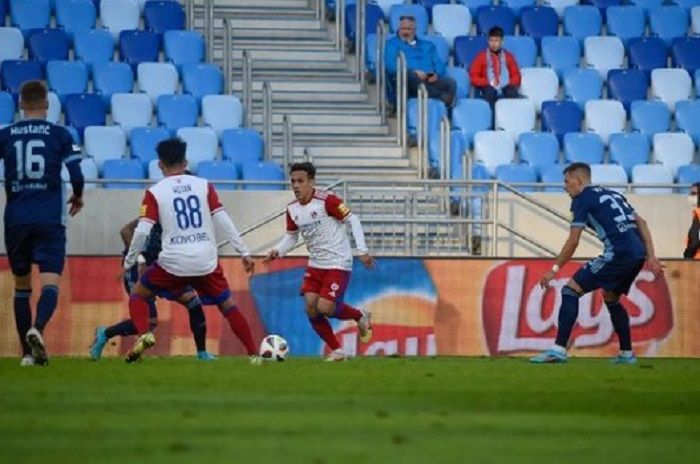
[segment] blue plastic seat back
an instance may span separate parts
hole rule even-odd
[[[593,69],[577,69],[568,70],[564,72],[564,89],[565,97],[577,103],[583,109],[587,101],[591,100],[600,99],[602,95],[603,82],[598,72]]]
[[[29,32],[33,29],[41,29],[49,27],[51,13],[51,9],[49,0],[9,0],[11,22],[13,26],[19,28],[27,40]]]
[[[543,37],[548,36],[558,36],[559,18],[554,9],[546,6],[530,6],[522,8],[520,21],[522,33],[534,38],[538,45]]]
[[[460,99],[452,111],[452,122],[453,128],[463,134],[468,148],[471,148],[475,134],[480,131],[486,130],[490,130],[492,126],[492,111],[489,105],[485,100],[479,99]]]
[[[543,192],[558,193],[563,193],[564,176],[563,171],[566,165],[558,164],[554,164],[552,165],[544,166],[540,172],[540,182],[550,184],[562,184],[555,186],[543,187]]]
[[[547,132],[527,132],[520,135],[518,142],[518,146],[520,161],[526,163],[534,168],[539,173],[542,169],[557,163],[559,157],[560,143],[554,134]]]
[[[675,67],[680,67],[685,69],[692,75],[696,70],[700,69],[700,37],[684,37],[675,40],[672,49],[672,65]]]
[[[467,71],[463,68],[457,67],[448,67],[446,70],[446,76],[452,78],[456,83],[456,99],[468,98],[470,90],[470,83]]]
[[[690,135],[696,146],[700,146],[700,100],[695,99],[677,102],[675,109],[675,117],[677,128],[684,131]]]
[[[492,0],[457,0],[457,3],[465,5],[469,8],[472,18],[476,18],[476,16],[480,7],[492,5]]]
[[[67,60],[69,55],[70,47],[70,40],[66,32],[60,29],[38,29],[29,32],[28,39],[29,58],[45,63],[49,61],[58,60]]]
[[[79,31],[85,31],[94,28],[96,23],[96,9],[92,0],[59,0],[56,5],[56,21],[58,26],[64,29],[72,41],[75,33]]]
[[[13,98],[11,94],[7,92],[0,92],[0,125],[5,125],[13,123],[15,114],[16,106]]]
[[[535,168],[531,166],[522,164],[499,165],[496,170],[496,179],[502,182],[511,184],[524,183],[537,183],[537,173]],[[528,192],[532,192],[536,190],[535,186],[515,186],[521,191]]]
[[[628,176],[631,176],[633,167],[637,165],[646,164],[649,160],[651,146],[649,138],[645,135],[641,133],[618,133],[611,134],[609,144],[610,158],[611,162],[616,163],[624,168]]]
[[[649,22],[651,34],[660,37],[669,47],[675,38],[684,37],[687,33],[689,22],[689,15],[685,8],[673,5],[666,5],[649,11]]]
[[[542,130],[552,132],[557,138],[561,145],[565,134],[572,132],[580,132],[583,119],[583,112],[580,106],[576,103],[572,101],[545,101],[542,105],[542,111],[541,115],[542,123]]]
[[[197,125],[198,112],[198,108],[196,100],[194,96],[185,94],[186,95],[161,95],[157,101],[157,114],[159,124],[169,130],[172,136],[176,134],[178,129],[185,127],[193,127]]]
[[[171,30],[164,33],[163,37],[163,41],[165,57],[174,64],[181,70],[182,65],[193,63],[199,63],[204,61],[205,53],[205,43],[201,33],[194,31],[187,31]]]
[[[74,45],[76,58],[83,60],[90,70],[95,63],[103,63],[111,61],[114,55],[114,40],[111,33],[104,29],[93,29],[89,30],[76,32],[74,36]]]
[[[177,1],[147,1],[144,6],[143,15],[146,29],[153,32],[159,33],[163,33],[170,30],[181,30],[185,28],[185,12],[183,7]]]
[[[649,100],[639,100],[631,103],[631,115],[630,120],[632,129],[641,133],[651,140],[654,134],[669,131],[671,122],[671,113],[667,105],[661,101]]]
[[[454,52],[454,62],[455,66],[459,66],[469,68],[477,54],[486,49],[488,44],[485,36],[468,36],[459,36],[455,39]]]
[[[44,70],[41,64],[36,61],[14,60],[4,60],[0,66],[0,75],[3,88],[13,94],[15,101],[17,101],[17,97],[21,89],[23,83],[30,80],[43,80],[45,76]]]
[[[236,164],[240,171],[241,165],[245,163],[261,161],[264,153],[264,143],[261,134],[253,129],[247,128],[236,128],[225,130],[222,135],[222,154],[223,158],[231,161]]]
[[[47,63],[47,75],[49,88],[58,95],[63,103],[66,95],[76,93],[82,93],[86,92],[88,83],[88,73],[87,68],[82,61],[51,61]]]
[[[630,39],[644,36],[646,25],[646,16],[643,8],[632,5],[626,5],[624,6],[612,6],[607,9],[607,29],[609,35],[614,35],[620,38],[627,49]]]
[[[647,96],[648,81],[643,71],[640,70],[619,69],[609,71],[608,76],[608,98],[612,98],[621,102],[629,115],[631,102],[638,100],[645,100]]]
[[[66,125],[73,125],[77,130],[82,140],[85,128],[89,126],[104,126],[106,118],[106,106],[101,96],[96,94],[71,94],[66,97],[64,108],[65,119]]]
[[[126,180],[139,179],[144,179],[143,167],[139,161],[134,159],[110,159],[103,162],[102,169],[102,178],[107,179],[122,179]],[[140,190],[144,188],[143,183],[112,183],[108,182],[104,184],[104,189],[135,189]]]
[[[479,8],[476,16],[477,34],[486,35],[490,29],[496,26],[500,27],[504,30],[504,35],[514,35],[515,31],[516,17],[512,10],[505,6],[484,6]]]
[[[165,128],[159,127],[137,127],[132,130],[130,142],[132,158],[138,159],[142,164],[144,169],[147,169],[150,161],[157,159],[156,147],[160,142],[169,138],[170,134]]]
[[[667,46],[663,40],[657,37],[639,37],[641,38],[630,39],[629,43],[628,56],[629,67],[633,69],[638,69],[644,71],[647,79],[650,79],[652,70],[654,69],[667,67],[668,63],[668,50]]]
[[[700,182],[700,165],[696,164],[691,164],[689,165],[684,165],[679,167],[677,176],[679,184],[692,184]]]
[[[377,24],[385,19],[381,8],[374,4],[367,3],[365,9],[365,35],[372,33],[376,33]],[[356,4],[352,4],[345,7],[345,17],[346,21],[345,26],[345,30],[346,38],[350,41],[354,43],[357,29],[356,18]]]
[[[425,36],[424,35],[423,39],[431,42],[435,47],[437,54],[439,58],[446,66],[449,62],[450,52],[450,46],[447,41],[443,36],[435,34],[429,34]]]
[[[125,30],[120,33],[119,40],[119,45],[120,57],[122,61],[129,64],[135,72],[139,64],[143,62],[157,62],[158,60],[161,45],[161,36],[157,33],[149,31],[131,30]]]
[[[519,68],[535,67],[538,53],[537,50],[537,44],[532,37],[524,36],[505,36],[503,47],[514,55]]]
[[[567,7],[564,14],[564,31],[566,35],[573,36],[581,42],[587,37],[592,36],[597,36],[601,34],[602,20],[601,14],[596,7],[589,5],[576,5]]]
[[[182,66],[182,78],[184,91],[193,95],[201,103],[202,97],[206,95],[221,94],[223,90],[224,80],[223,74],[217,65],[202,63],[190,64]]]
[[[111,62],[98,63],[93,66],[93,84],[94,92],[103,96],[105,103],[109,105],[111,101],[111,96],[116,93],[130,93],[133,89],[134,78],[132,69],[128,64],[121,62]]]
[[[224,184],[220,182],[214,182],[223,180],[228,181],[232,181],[240,179],[239,171],[234,163],[224,160],[206,160],[200,162],[197,167],[197,175],[214,183],[214,187],[218,190],[234,190],[238,187],[234,184]]]
[[[284,173],[281,166],[275,163],[269,162],[251,162],[242,164],[241,177],[244,180],[276,181],[280,182],[284,180]],[[287,187],[282,183],[276,184],[247,184],[243,186],[243,190],[283,190]]]
[[[576,38],[564,36],[562,37],[544,37],[541,44],[542,50],[542,60],[544,65],[550,67],[555,71],[561,81],[566,71],[579,67],[581,56],[581,44]]]
[[[591,133],[569,133],[564,136],[564,151],[566,162],[584,162],[590,164],[599,164],[603,162],[604,149],[604,145],[601,139],[597,134]]]

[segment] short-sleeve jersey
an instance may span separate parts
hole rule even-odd
[[[288,204],[286,212],[287,232],[296,234],[300,232],[306,243],[309,253],[309,266],[314,268],[352,270],[353,257],[349,239],[343,223],[352,213],[340,198],[332,194],[315,190],[312,198],[307,204],[302,204],[298,201]]]
[[[157,263],[171,274],[179,276],[201,276],[209,274],[215,270],[218,262],[218,256],[213,224],[212,215],[223,209],[215,189],[204,179],[189,175],[176,175],[165,178],[147,190],[141,208],[140,219],[160,224],[162,228],[161,249]]]
[[[81,157],[79,147],[75,146],[71,135],[66,129],[44,120],[36,119],[28,119],[0,129],[0,160],[4,161],[7,201],[4,218],[7,226],[30,224],[66,224],[66,200],[65,190],[61,177],[62,165],[80,161]]]
[[[611,260],[614,256],[643,259],[646,255],[646,250],[636,224],[636,213],[622,194],[612,190],[597,186],[587,186],[580,194],[573,199],[571,206],[572,218],[571,227],[577,227],[581,228],[590,227],[595,230],[598,237],[604,244],[604,256]]]

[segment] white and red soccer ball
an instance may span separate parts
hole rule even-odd
[[[265,337],[261,343],[259,351],[259,355],[266,361],[280,362],[285,360],[289,352],[289,346],[287,342],[282,336],[272,334]]]

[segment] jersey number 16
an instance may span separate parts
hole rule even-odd
[[[30,179],[40,179],[44,177],[45,169],[45,163],[44,156],[35,152],[36,149],[45,149],[45,143],[41,140],[29,140],[25,146],[24,141],[20,140],[14,143],[16,154],[16,158],[17,180],[23,180],[25,176]]]

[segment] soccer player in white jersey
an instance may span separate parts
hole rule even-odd
[[[248,323],[238,309],[232,298],[228,283],[218,262],[217,243],[214,231],[214,225],[242,256],[242,263],[247,273],[252,274],[255,268],[248,248],[242,240],[235,226],[221,204],[213,186],[205,180],[185,173],[187,166],[186,145],[181,139],[171,139],[161,142],[157,147],[159,166],[165,177],[146,191],[141,208],[140,219],[123,264],[125,270],[130,269],[135,263],[154,224],[159,223],[162,228],[162,249],[157,260],[143,274],[135,286],[129,300],[129,309],[132,320],[140,337],[127,354],[126,362],[134,362],[140,359],[144,350],[155,344],[155,338],[149,329],[149,301],[154,295],[175,298],[191,288],[197,291],[203,304],[215,304],[228,321],[232,330],[245,346],[253,364],[259,364],[261,360],[257,353]]]
[[[339,198],[331,193],[322,192],[314,188],[316,170],[311,162],[294,163],[290,169],[291,185],[297,200],[286,207],[287,233],[276,247],[269,251],[264,261],[268,263],[277,258],[283,256],[295,246],[300,232],[306,243],[309,253],[309,262],[304,277],[301,292],[305,299],[307,313],[312,327],[332,351],[327,361],[341,361],[347,358],[327,318],[334,318],[357,321],[361,342],[368,343],[372,336],[370,312],[357,309],[343,302],[343,296],[350,279],[353,261],[353,255],[345,224],[350,224],[360,260],[366,268],[373,269],[376,261],[369,255],[360,221]]]

